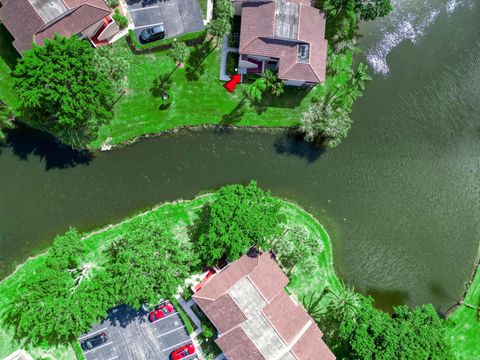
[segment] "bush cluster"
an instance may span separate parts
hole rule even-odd
[[[129,29],[129,42],[130,44],[136,52],[152,51],[156,51],[163,50],[168,48],[175,42],[184,42],[189,45],[198,41],[203,41],[206,35],[205,31],[194,32],[182,35],[175,38],[168,38],[160,40],[145,44],[141,44],[138,40],[133,30]]]
[[[120,29],[123,29],[127,27],[128,25],[128,20],[125,16],[121,15],[118,9],[115,9],[114,15],[112,17],[115,22],[116,22]]]

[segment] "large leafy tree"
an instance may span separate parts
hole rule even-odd
[[[93,323],[105,315],[108,308],[114,305],[108,278],[105,273],[92,266],[87,266],[81,261],[85,251],[79,233],[75,230],[71,230],[62,236],[57,236],[46,257],[45,266],[37,268],[19,287],[10,304],[3,321],[15,330],[17,337],[26,339],[36,345],[43,343],[53,344],[66,343],[82,333],[88,331]]]
[[[340,336],[348,350],[349,358],[374,359],[451,359],[452,355],[449,342],[446,336],[445,326],[431,305],[424,305],[411,310],[405,306],[396,307],[392,316],[374,307],[372,298],[359,297],[360,306],[356,307],[354,316],[341,317]]]
[[[100,125],[108,123],[113,118],[112,107],[115,96],[115,86],[105,72],[100,70],[96,62],[95,52],[88,42],[80,40],[75,36],[68,38],[57,36],[52,40],[46,39],[44,46],[36,46],[24,53],[24,57],[20,59],[14,72],[14,86],[19,98],[22,110],[22,119],[28,122],[32,126],[51,133],[65,143],[78,147],[84,146],[95,137],[96,132]]]
[[[166,230],[164,226],[156,221],[145,220],[139,225],[132,226],[125,237],[117,240],[108,251],[106,269],[110,276],[117,301],[122,301],[138,309],[143,302],[156,303],[162,298],[166,299],[176,293],[177,289],[188,275],[192,266],[195,262],[191,255],[191,251],[184,245],[180,244],[178,240],[172,238]]]
[[[194,225],[193,235],[196,247],[196,252],[204,265],[215,265],[220,259],[225,258],[232,262],[242,255],[252,246],[264,246],[272,239],[279,236],[282,232],[280,224],[284,222],[285,218],[280,212],[280,203],[267,192],[259,188],[253,180],[247,186],[239,185],[228,185],[223,187],[216,192],[215,199],[204,207],[201,215]]]

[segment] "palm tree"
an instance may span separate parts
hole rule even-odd
[[[264,72],[264,76],[267,88],[269,88],[273,95],[277,96],[277,97],[281,95],[284,91],[285,84],[283,80],[279,79],[277,74],[268,69]]]
[[[368,68],[365,64],[361,63],[358,66],[356,73],[350,78],[349,82],[351,86],[352,87],[362,92],[364,91],[365,87],[365,83],[372,80],[371,76],[367,73]]]
[[[5,138],[5,134],[2,130],[2,128],[13,128],[13,121],[15,118],[12,107],[10,106],[6,103],[1,100],[0,101],[0,140],[1,140]]]
[[[265,91],[266,87],[265,79],[263,78],[258,78],[255,82],[249,85],[245,90],[245,97],[249,99],[252,103],[256,102],[257,103],[261,101],[263,96],[263,91]]]
[[[190,53],[190,48],[183,42],[174,42],[168,53],[168,54],[175,62],[177,67],[178,67],[185,63]]]
[[[358,294],[354,291],[353,287],[343,284],[340,288],[335,290],[330,288],[329,292],[330,298],[329,307],[332,311],[342,319],[354,318],[357,311],[360,307],[360,298]]]
[[[225,35],[230,33],[231,31],[231,23],[229,18],[221,17],[212,20],[208,25],[208,30],[216,39],[216,45],[217,47],[219,43],[219,39],[223,37]]]

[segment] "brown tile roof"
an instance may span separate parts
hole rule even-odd
[[[0,20],[14,37],[13,46],[21,53],[31,48],[33,42],[42,45],[46,38],[52,38],[55,33],[64,36],[70,36],[80,32],[99,21],[111,12],[102,0],[65,0],[66,5],[70,8],[70,12],[47,24],[42,20],[28,0],[8,0],[0,9]]]
[[[323,341],[322,338],[323,335],[319,328],[313,323],[312,323],[300,339],[296,343],[291,350],[292,352],[298,360],[334,360],[335,356],[334,355]]]
[[[258,257],[252,257],[245,255],[228,266],[203,286],[201,290],[194,295],[195,298],[200,298],[212,300],[215,300],[219,297],[224,294],[235,284],[253,270],[258,263]]]
[[[197,303],[213,324],[221,333],[225,333],[248,319],[247,318],[239,307],[238,307],[229,294],[222,295],[214,301],[200,298],[195,298],[196,303]]]
[[[274,33],[275,17],[275,2],[244,2],[242,8],[241,31],[239,50],[242,53],[247,53],[245,49],[254,39],[265,37],[272,37]]]
[[[216,342],[219,347],[223,350],[226,357],[230,360],[265,360],[265,358],[260,352],[241,327],[238,327],[233,330],[217,338]]]
[[[262,327],[267,335],[270,330],[278,340],[274,346],[285,347],[285,359],[291,359],[292,355],[288,356],[289,351],[295,356],[296,360],[313,360],[334,359],[333,355],[323,342],[322,333],[305,310],[286,294],[284,287],[288,284],[288,279],[279,268],[270,252],[265,252],[255,257],[245,255],[227,267],[205,284],[203,288],[193,295],[193,298],[219,331],[220,335],[216,341],[229,360],[264,360],[267,355],[269,360],[272,356],[264,352],[265,348],[268,344],[260,341],[273,341],[271,335],[264,338],[270,340],[262,340],[248,331],[252,325],[263,323]],[[255,296],[243,294],[246,298],[239,302],[240,298],[235,301],[231,296],[231,288],[247,277],[253,285],[252,289],[261,302],[255,301]],[[258,323],[259,318],[263,321]]]
[[[2,22],[14,38],[13,45],[17,50],[20,53],[31,48],[33,41],[33,36],[38,29],[44,26],[44,22],[36,12],[29,2],[28,0],[10,0],[0,8],[0,22]]]
[[[325,81],[327,49],[327,42],[324,38],[326,21],[325,16],[321,11],[310,6],[310,0],[291,0],[298,5],[298,33],[293,39],[285,39],[275,38],[275,23],[276,3],[272,1],[264,2],[244,2],[242,6],[242,16],[239,52],[244,54],[270,57],[279,59],[279,77],[285,80],[297,80],[315,83]],[[297,61],[298,44],[309,43],[309,61],[305,63]]]
[[[277,332],[286,343],[290,344],[295,338],[309,322],[311,319],[307,312],[300,306],[295,303],[288,294],[283,291],[282,290],[262,311],[265,316],[273,326]]]
[[[104,18],[106,16],[110,14],[110,11],[90,5],[82,5],[69,13],[58,20],[53,22],[42,29],[34,35],[34,42],[42,46],[46,38],[53,38],[55,33],[56,34],[67,37],[80,32]]]
[[[106,10],[110,11],[104,0],[63,0],[63,1],[68,8],[71,9],[84,5],[89,5],[97,7]]]
[[[256,288],[266,300],[268,302],[270,302],[274,296],[281,292],[288,283],[288,278],[282,271],[277,264],[270,253],[267,252],[259,257],[259,264],[249,273],[248,277]]]

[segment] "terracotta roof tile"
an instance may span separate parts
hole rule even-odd
[[[273,258],[271,254],[267,252],[262,255],[259,259],[259,265],[252,270],[248,276],[254,285],[262,295],[269,303],[276,294],[282,291],[289,281],[286,275],[282,271]]]
[[[225,294],[214,301],[198,298],[195,299],[196,302],[214,325],[221,333],[225,333],[246,320],[246,317],[230,296],[229,294]]]
[[[53,38],[55,33],[66,37],[77,34],[99,21],[103,18],[111,13],[108,8],[102,0],[65,0],[66,4],[70,9],[70,11],[47,24],[42,20],[28,0],[10,0],[0,8],[0,20],[6,27],[15,39],[13,44],[17,50],[21,53],[31,48],[33,41],[39,45],[43,44],[46,38]]]
[[[297,80],[315,83],[325,81],[327,50],[327,42],[324,38],[326,21],[323,13],[310,5],[310,0],[292,0],[298,7],[298,33],[296,38],[286,40],[274,37],[276,2],[243,2],[239,53],[255,56],[265,56],[279,59],[279,77],[286,80]],[[298,44],[309,44],[309,58],[307,62],[301,62],[297,60]]]
[[[16,49],[20,53],[31,48],[33,41],[33,34],[45,24],[43,21],[31,5],[28,0],[11,0],[4,4],[0,9],[0,20],[5,26],[14,38],[13,44]]]
[[[270,322],[278,333],[287,344],[290,344],[311,319],[307,313],[302,307],[297,305],[283,290],[273,299],[271,303],[266,306],[262,311],[265,316]]]
[[[84,5],[89,5],[97,7],[106,10],[110,11],[104,0],[63,0],[66,6],[70,9],[71,9]]]
[[[244,50],[251,42],[257,38],[273,36],[274,32],[275,16],[275,2],[244,2],[242,8],[241,31],[239,50],[242,53],[246,53]]]
[[[228,333],[217,338],[216,342],[219,347],[223,350],[226,357],[230,360],[265,360],[265,358],[256,347],[254,343],[248,337],[241,327],[238,327]]]
[[[204,285],[201,290],[196,293],[193,297],[206,299],[215,300],[219,297],[224,294],[234,285],[254,269],[258,262],[258,257],[252,257],[245,255],[229,265],[218,274],[214,276],[211,280]]]
[[[334,360],[335,356],[334,355],[323,341],[322,338],[322,333],[318,327],[314,323],[313,322],[303,335],[296,343],[292,348],[292,352],[298,360]]]
[[[68,14],[39,31],[34,37],[35,43],[40,45],[43,44],[46,38],[53,38],[55,34],[57,34],[66,37],[77,34],[99,21],[110,14],[110,11],[89,5],[83,5],[73,10]]]

